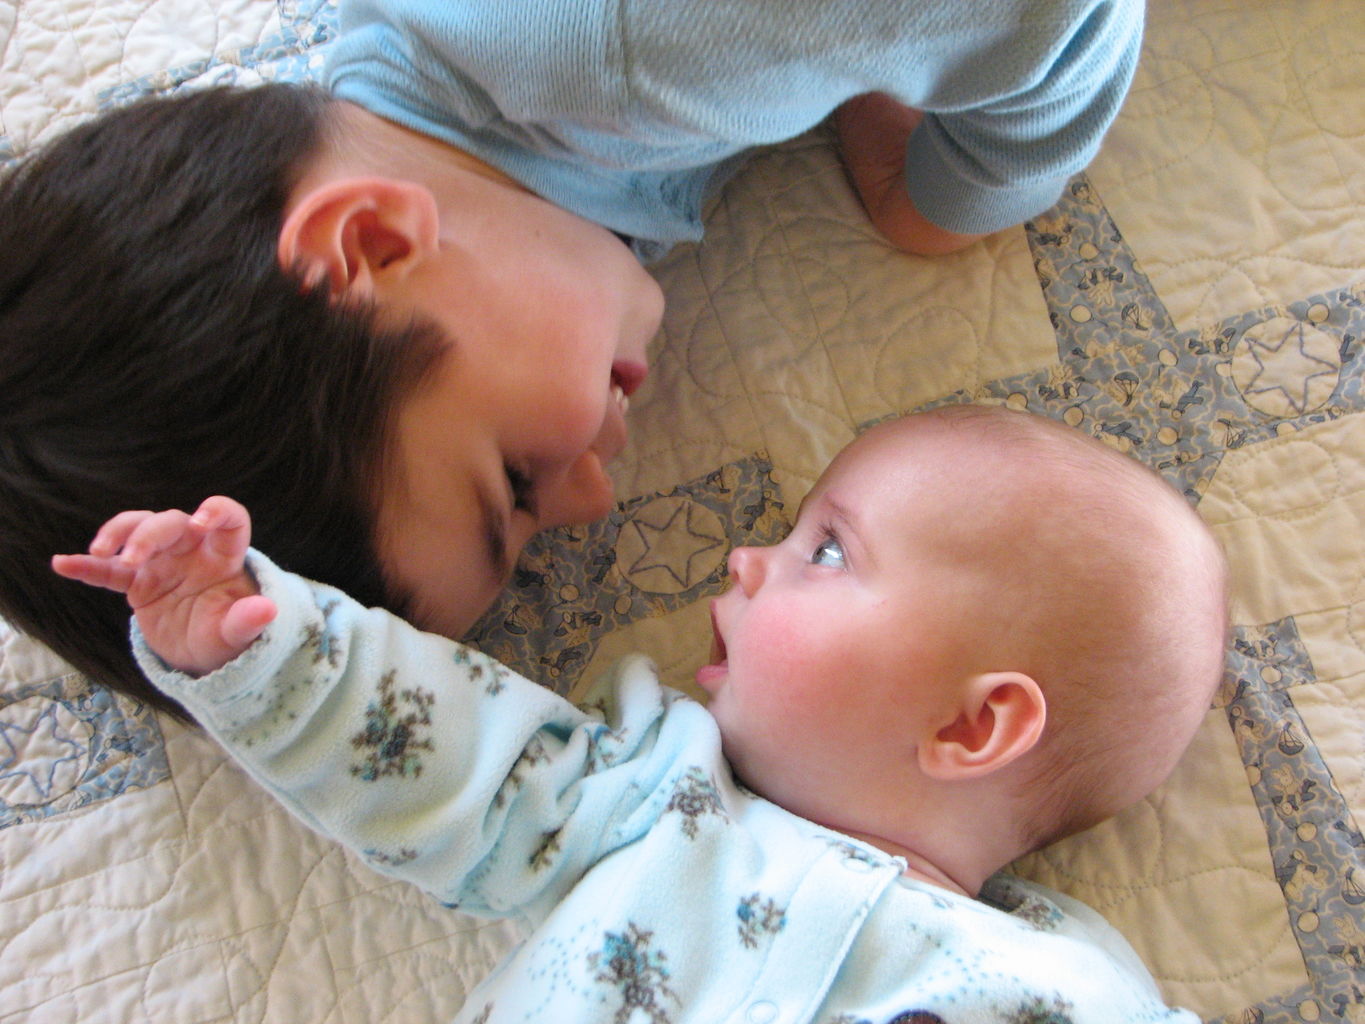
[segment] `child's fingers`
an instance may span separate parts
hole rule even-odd
[[[229,530],[239,528],[248,524],[249,520],[246,510],[241,504],[226,496],[214,495],[203,500],[193,515],[195,521],[208,529],[218,529]]]
[[[73,555],[53,555],[51,562],[52,567],[60,576],[89,585],[126,593],[132,585],[136,572],[134,568],[111,559],[98,556],[77,554]]]
[[[174,509],[154,513],[146,510],[126,511],[115,515],[100,528],[88,549],[91,555],[109,558],[120,554],[125,563],[142,563],[157,553],[185,554],[200,542],[206,534],[215,534],[214,548],[217,553],[232,554],[244,552],[249,544],[250,518],[244,506],[232,499],[222,496],[212,496],[201,503],[193,516]]]
[[[153,515],[151,511],[123,511],[110,519],[100,527],[87,549],[91,555],[102,557],[110,557],[118,553],[127,538],[142,521]]]
[[[139,566],[159,554],[182,555],[192,550],[202,541],[204,529],[182,510],[172,509],[148,515],[135,525],[123,540],[119,560],[129,565]]]
[[[191,519],[206,532],[206,541],[216,554],[229,557],[237,557],[245,552],[250,542],[250,517],[245,507],[233,499],[218,494],[203,500]]]
[[[277,616],[277,605],[269,598],[259,594],[235,600],[224,616],[220,631],[224,643],[240,653],[259,637],[269,623]]]

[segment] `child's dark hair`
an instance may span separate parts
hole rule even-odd
[[[368,311],[340,305],[277,266],[277,239],[287,198],[307,158],[324,142],[331,99],[312,86],[271,85],[250,89],[218,88],[136,103],[79,126],[0,180],[0,616],[48,645],[98,682],[183,716],[143,679],[129,653],[127,604],[122,596],[61,579],[49,567],[53,553],[83,551],[101,523],[121,509],[193,508],[212,492],[230,494],[253,510],[253,540],[289,569],[344,589],[363,602],[396,607],[384,583],[373,537],[374,502],[389,413],[435,360],[443,340],[427,327],[381,332]]]

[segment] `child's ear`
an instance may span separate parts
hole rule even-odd
[[[300,274],[309,287],[325,281],[333,299],[371,299],[381,281],[404,273],[438,247],[439,214],[433,196],[425,187],[409,181],[372,177],[330,181],[305,194],[287,214],[278,239],[277,256],[283,269]]]
[[[1046,718],[1046,702],[1039,685],[1030,677],[1017,671],[983,673],[968,680],[963,689],[957,717],[918,747],[920,767],[929,776],[947,781],[979,777],[1001,768],[1034,747],[1042,733]]]

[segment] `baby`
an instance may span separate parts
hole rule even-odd
[[[195,513],[124,513],[99,532],[87,555],[56,557],[61,574],[124,592],[135,612],[137,656],[155,683],[182,701],[257,779],[313,827],[345,843],[371,864],[473,913],[519,916],[531,935],[469,999],[457,1020],[650,1021],[1105,1022],[1196,1021],[1166,1007],[1132,950],[1090,909],[998,872],[1016,857],[1101,820],[1149,794],[1170,772],[1206,711],[1221,676],[1226,630],[1225,566],[1218,546],[1190,506],[1151,471],[1049,419],[969,405],[914,415],[869,429],[835,459],[805,500],[792,533],[777,546],[731,553],[732,589],[713,604],[714,659],[697,673],[707,707],[662,688],[646,659],[618,664],[593,705],[580,710],[483,656],[281,570],[248,548],[249,521],[241,505],[215,497]]]

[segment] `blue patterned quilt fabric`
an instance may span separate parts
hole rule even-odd
[[[1091,181],[1078,174],[1056,208],[1025,229],[1056,342],[1056,363],[1034,373],[992,381],[969,397],[1019,405],[1112,435],[1197,503],[1228,455],[1299,429],[1363,411],[1365,300],[1349,287],[1243,312],[1194,331],[1179,331]],[[473,645],[564,694],[572,690],[604,638],[625,626],[672,613],[723,591],[725,552],[736,543],[767,543],[780,539],[792,519],[766,453],[758,449],[666,490],[630,498],[600,523],[542,534],[527,551],[506,594],[477,627]],[[1304,986],[1220,1020],[1265,1024],[1365,1020],[1365,944],[1319,924],[1328,920],[1360,921],[1365,897],[1365,841],[1344,795],[1296,706],[1296,692],[1318,679],[1293,617],[1276,623],[1236,626],[1219,704],[1236,739],[1309,981]],[[71,813],[162,782],[170,775],[160,727],[150,709],[108,693],[76,673],[58,673],[0,692],[0,830]],[[326,42],[336,34],[336,9],[325,0],[281,1],[279,33],[257,46],[122,84],[100,96],[106,106],[145,94],[204,83],[316,79]],[[0,160],[15,148],[0,136]],[[967,400],[955,392],[932,404]]]

